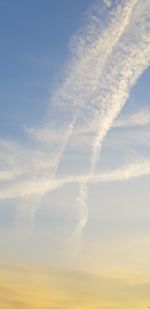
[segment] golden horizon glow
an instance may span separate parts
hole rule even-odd
[[[6,265],[2,265],[0,268],[0,309],[12,308],[19,309],[21,308],[28,309],[68,308],[76,308],[80,309],[87,308],[91,309],[104,308],[120,309],[135,308],[139,309],[144,308],[149,304],[149,295],[150,283],[147,282],[139,284],[129,282],[128,280],[123,278],[118,279],[116,273],[116,278],[107,278],[94,275],[85,272],[66,270],[39,269],[31,267],[32,268],[24,268]]]

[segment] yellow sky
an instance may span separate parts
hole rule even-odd
[[[7,309],[11,308],[20,309],[72,309],[79,309],[83,308],[90,309],[109,308],[114,309],[128,309],[134,308],[139,309],[148,307],[150,303],[150,282],[137,283],[136,282],[130,282],[126,279],[118,279],[116,273],[116,278],[108,277],[106,278],[79,271],[60,270],[41,269],[35,268],[17,267],[5,265],[0,266],[0,309]]]

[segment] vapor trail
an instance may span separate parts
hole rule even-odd
[[[57,158],[54,165],[52,176],[55,176],[66,147],[69,142],[76,125],[78,117],[82,111],[83,107],[87,105],[91,99],[93,93],[99,88],[99,80],[105,66],[115,46],[122,35],[129,22],[132,12],[138,0],[132,0],[128,1],[118,1],[117,5],[113,7],[110,11],[105,8],[106,19],[103,23],[101,13],[102,9],[99,4],[94,7],[93,15],[89,16],[89,24],[75,36],[72,45],[72,58],[69,63],[66,70],[64,79],[61,86],[57,89],[52,98],[51,103],[52,108],[50,111],[50,117],[55,119],[56,125],[51,121],[53,127],[62,132],[58,147],[56,154]]]
[[[45,128],[49,130],[50,134],[54,131],[56,136],[60,135],[59,139],[48,145],[48,151],[53,152],[53,165],[50,169],[46,171],[47,177],[54,178],[57,172],[65,150],[76,127],[79,115],[81,114],[84,107],[88,105],[92,98],[94,93],[99,89],[99,81],[105,67],[117,43],[120,39],[126,27],[128,26],[132,12],[138,0],[123,1],[117,0],[116,5],[109,9],[99,4],[93,6],[89,15],[87,25],[79,31],[79,33],[72,39],[72,55],[65,71],[65,75],[61,84],[55,91],[51,99],[51,107]],[[86,203],[82,200],[86,199],[87,194],[83,194],[83,189],[84,185],[81,185],[81,192],[82,198],[78,198],[81,204],[80,211],[81,215],[82,219],[84,213],[87,218]],[[82,223],[81,222],[82,227],[87,221],[81,219]],[[105,16],[105,20],[103,22],[103,16]],[[42,132],[40,132],[40,137],[42,137]],[[43,135],[43,141],[45,138]]]
[[[93,143],[92,147],[91,168],[91,172],[93,172],[96,166],[102,142],[104,138],[111,126],[114,120],[117,116],[126,102],[129,96],[130,91],[132,87],[136,82],[139,77],[148,66],[150,63],[150,38],[149,34],[150,28],[150,22],[149,18],[150,8],[149,4],[149,12],[146,5],[144,12],[139,13],[137,17],[133,15],[133,23],[132,20],[129,28],[124,35],[118,44],[116,50],[112,54],[112,56],[107,65],[105,72],[104,77],[101,81],[102,87],[99,88],[99,92],[95,99],[99,114],[97,119],[99,123],[97,134]],[[101,92],[105,93],[102,97]]]
[[[118,42],[109,59],[106,66],[103,71],[103,73],[99,80],[99,88],[95,96],[92,98],[95,106],[91,108],[91,113],[90,117],[97,123],[97,132],[92,145],[92,149],[90,171],[91,176],[95,171],[96,165],[98,160],[103,141],[114,120],[122,109],[128,98],[131,88],[136,82],[138,78],[148,66],[150,62],[150,34],[149,36],[150,26],[149,16],[150,12],[150,6],[146,0],[143,4],[140,0],[129,24],[124,30],[124,34]],[[80,192],[81,208],[85,204],[88,196],[85,192],[89,189],[84,182],[84,197],[82,193],[82,188],[83,184],[81,184]],[[85,217],[86,219],[86,212]]]
[[[73,39],[72,48],[72,55],[66,69],[64,77],[60,86],[55,90],[51,100],[51,109],[47,118],[47,123],[44,127],[51,133],[55,132],[58,138],[56,141],[47,143],[43,150],[52,154],[51,164],[40,169],[35,171],[33,166],[33,179],[31,178],[29,182],[25,182],[26,190],[21,185],[17,183],[16,188],[12,188],[12,196],[16,191],[27,192],[28,196],[39,189],[39,196],[42,196],[43,192],[48,192],[49,188],[56,188],[58,184],[54,180],[65,150],[78,123],[78,117],[86,110],[85,117],[87,121],[95,119],[97,135],[93,143],[92,149],[91,168],[91,175],[93,175],[99,154],[101,143],[113,121],[121,108],[120,104],[120,100],[126,100],[128,96],[122,97],[121,92],[126,92],[126,86],[123,87],[124,69],[124,62],[128,70],[127,77],[132,66],[125,63],[124,58],[128,61],[128,48],[124,45],[129,43],[132,50],[131,38],[133,38],[131,16],[133,17],[133,12],[139,0],[116,0],[114,5],[110,8],[101,8],[99,3],[95,6],[90,16],[86,27],[79,32]],[[78,231],[83,229],[87,221],[87,217],[88,211],[86,205],[87,193],[86,178],[81,179],[81,193],[78,200],[80,208],[79,213],[80,219]],[[135,27],[136,19],[134,16],[133,26],[137,29],[142,28],[141,24]],[[44,130],[41,132],[40,141],[45,139]],[[128,37],[123,37],[126,31],[131,37],[128,43]],[[119,101],[116,93],[119,86]],[[145,39],[140,32],[139,36],[143,40],[147,40]],[[44,180],[42,184],[40,181],[41,174]],[[136,54],[135,46],[136,42],[133,45],[134,53]],[[133,61],[134,55],[130,49],[129,55],[132,54]],[[140,18],[144,12],[138,13]],[[117,60],[121,65],[116,66]],[[144,0],[144,5],[149,2]],[[144,64],[139,73],[144,69]],[[136,33],[136,40],[139,41]],[[10,194],[7,191],[3,194]]]
[[[72,122],[68,126],[68,130],[65,129],[64,139],[60,150],[57,155],[58,157],[57,164],[55,165],[53,177],[56,173],[60,162],[63,156],[64,151],[71,137],[79,115],[85,105],[87,105],[91,99],[93,100],[93,93],[99,89],[99,81],[106,65],[116,45],[120,39],[129,23],[132,12],[138,0],[118,1],[117,5],[111,11],[107,10],[107,26],[104,26],[99,19],[100,11],[100,7],[97,6],[97,14],[90,17],[92,21],[88,30],[82,33],[79,37],[77,36],[75,41],[77,46],[74,52],[75,56],[75,60],[72,61],[65,81],[62,86],[58,91],[56,96],[54,96],[53,101],[54,106],[64,105],[64,110],[69,109],[69,122],[72,118]],[[88,213],[86,206],[87,193],[85,185],[81,184],[80,192],[80,196],[77,201],[80,209],[79,212],[80,222],[77,229],[79,232],[79,225],[83,229],[87,221]]]
[[[65,185],[73,183],[76,184],[83,183],[83,196],[87,194],[87,190],[84,190],[84,184],[92,184],[102,182],[108,182],[123,181],[144,176],[150,176],[150,159],[140,159],[120,167],[111,171],[107,171],[103,173],[98,173],[93,175],[87,174],[89,175],[71,176],[61,178],[49,179],[45,178],[41,179],[37,182],[37,180],[26,180],[18,181],[18,183],[9,185],[8,187],[4,187],[0,192],[0,199],[25,198],[25,202],[27,203],[29,197],[32,197],[33,205],[34,207],[34,199],[38,199],[39,196],[42,196],[51,191],[59,189]],[[78,225],[78,233],[80,233],[82,227],[85,223],[85,219],[84,212],[80,214],[82,218],[82,224]],[[34,211],[30,208],[30,212]],[[26,209],[23,210],[26,212]],[[82,212],[82,207],[81,210]]]

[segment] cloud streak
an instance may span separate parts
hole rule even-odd
[[[51,98],[51,102],[46,121],[42,128],[35,129],[31,128],[26,130],[34,145],[31,149],[25,149],[15,144],[10,146],[3,143],[4,153],[12,153],[4,159],[6,167],[11,167],[11,171],[0,171],[0,180],[9,182],[3,185],[0,194],[0,199],[15,198],[21,197],[22,198],[34,195],[41,197],[48,192],[56,189],[68,183],[80,183],[80,192],[77,202],[79,206],[79,222],[77,230],[81,232],[86,224],[88,217],[88,210],[86,206],[88,195],[87,184],[103,181],[123,180],[127,175],[124,170],[122,178],[121,177],[119,170],[100,175],[95,175],[96,166],[103,141],[108,131],[127,100],[131,89],[140,75],[148,65],[150,61],[148,12],[149,6],[148,1],[129,0],[131,1],[116,1],[114,5],[109,6],[110,1],[106,1],[106,6],[103,11],[105,18],[102,22],[101,7],[96,4],[85,28],[80,30],[78,34],[74,37],[71,44],[72,54],[69,60],[64,73],[62,82],[56,88]],[[57,172],[64,155],[66,149],[71,140],[72,136],[80,130],[80,123],[84,124],[87,129],[90,123],[94,124],[93,129],[93,133],[95,136],[90,143],[91,147],[91,158],[89,175],[77,177],[67,177],[62,179],[58,179]],[[132,177],[141,173],[134,170],[133,174],[129,173]],[[128,122],[137,122],[132,117]]]
[[[32,129],[27,131],[40,142],[45,142],[49,149],[49,145],[53,149],[55,158],[53,167],[49,172],[49,177],[55,177],[60,163],[63,157],[64,152],[72,136],[76,129],[80,115],[85,113],[85,119],[88,118],[89,102],[93,101],[95,95],[99,90],[101,77],[107,63],[111,57],[113,50],[123,34],[126,27],[128,26],[132,12],[138,0],[133,0],[129,2],[122,2],[118,1],[117,5],[113,6],[110,11],[104,7],[106,18],[107,19],[102,23],[101,9],[100,5],[95,5],[85,28],[80,31],[72,40],[72,56],[67,67],[62,85],[57,88],[51,99],[51,107],[46,125],[42,129],[37,132]],[[87,212],[85,208],[86,202],[83,198],[86,199],[87,194],[83,194],[83,185],[81,185],[81,192],[82,198],[79,198],[82,207],[81,213],[85,212],[85,216],[87,216]],[[53,132],[55,132],[55,138],[53,141]],[[93,111],[96,107],[90,107]]]
[[[42,130],[42,134],[39,129],[37,134],[35,133],[36,137],[41,141],[52,142],[52,134],[54,130],[56,138],[54,142],[55,146],[57,145],[56,155],[58,158],[53,175],[55,175],[64,152],[76,127],[78,119],[83,111],[84,107],[88,105],[89,101],[93,101],[93,93],[99,89],[99,80],[105,66],[112,53],[113,49],[122,35],[126,26],[128,25],[132,11],[138,0],[133,0],[122,5],[119,3],[110,12],[105,9],[106,17],[107,21],[106,26],[102,22],[100,5],[95,5],[93,15],[89,16],[89,21],[86,27],[80,31],[78,35],[74,37],[72,45],[72,57],[67,67],[62,85],[57,88],[51,99],[51,107],[47,123]],[[55,124],[53,120],[53,119],[55,119]],[[60,136],[60,131],[61,133],[61,139]]]
[[[103,141],[114,121],[128,99],[131,89],[136,82],[138,78],[148,66],[150,62],[150,46],[149,29],[150,25],[148,19],[149,14],[147,1],[145,1],[143,5],[139,2],[135,8],[130,21],[131,22],[125,23],[124,32],[118,41],[103,71],[103,73],[99,80],[99,87],[92,99],[95,106],[91,108],[91,118],[95,118],[95,122],[97,122],[97,130],[96,135],[92,143],[92,150],[91,159],[90,174],[94,174],[99,156]],[[85,195],[87,200],[87,194],[84,194],[83,201],[81,198],[81,205],[86,202]],[[82,193],[82,188],[80,191],[80,196]]]
[[[150,176],[150,159],[142,159],[139,161],[133,162],[111,171],[101,173],[76,176],[71,176],[59,178],[50,179],[44,178],[37,181],[33,179],[31,180],[26,180],[18,181],[18,183],[10,184],[2,189],[0,193],[0,199],[23,198],[36,195],[40,197],[51,191],[56,190],[68,184],[78,184],[83,183],[83,194],[82,198],[85,199],[84,195],[87,191],[84,187],[84,183],[93,184],[102,182],[125,181],[131,179],[138,178],[144,176]],[[80,213],[82,218],[82,225],[84,226],[86,218],[84,216],[84,211]],[[82,211],[82,207],[80,210]]]
[[[141,126],[145,126],[150,125],[150,111],[146,111],[144,110],[142,111],[137,112],[139,113],[132,114],[127,117],[122,118],[117,120],[116,121],[113,126],[118,128],[122,127],[126,127]]]

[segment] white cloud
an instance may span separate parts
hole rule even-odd
[[[56,149],[52,175],[54,177],[56,173],[63,156],[64,151],[70,140],[76,128],[80,114],[84,112],[84,107],[89,105],[87,104],[92,101],[100,87],[100,79],[107,64],[116,45],[120,39],[129,23],[132,12],[138,0],[132,0],[123,4],[114,6],[111,12],[106,11],[107,19],[107,23],[102,25],[101,12],[101,8],[98,4],[96,7],[95,14],[89,17],[89,23],[85,29],[76,36],[74,36],[74,46],[72,45],[73,56],[66,70],[64,79],[61,86],[57,88],[51,100],[51,104],[50,117],[43,129],[36,131],[32,129],[27,131],[40,142],[44,142],[48,145],[54,144]],[[85,119],[86,117],[86,111],[85,112]],[[94,105],[91,109],[93,110]]]
[[[141,11],[139,8],[139,0],[130,0],[118,5],[114,5],[111,10],[106,11],[106,21],[103,25],[99,17],[101,13],[99,6],[95,15],[90,17],[90,25],[78,35],[74,39],[73,55],[68,64],[62,83],[54,92],[51,102],[51,108],[47,116],[47,120],[42,129],[27,129],[29,136],[33,138],[33,145],[28,148],[24,148],[20,145],[16,144],[4,148],[3,154],[3,159],[7,167],[22,171],[22,177],[18,180],[13,182],[2,188],[0,194],[0,198],[6,198],[25,197],[38,194],[40,196],[67,183],[74,182],[81,182],[81,187],[79,199],[81,204],[79,225],[83,228],[87,220],[87,213],[86,204],[87,194],[85,186],[86,182],[117,180],[117,176],[122,181],[121,176],[127,179],[127,172],[121,170],[122,175],[117,169],[114,174],[93,175],[98,158],[103,139],[112,125],[113,122],[128,98],[130,90],[137,79],[147,66],[150,59],[148,28],[148,2],[145,0]],[[83,121],[86,128],[91,121],[96,136],[92,141],[91,173],[88,176],[67,178],[58,180],[54,178],[65,150],[72,136],[78,132],[79,123]],[[129,175],[140,174],[134,166],[133,173],[131,168]]]
[[[74,47],[72,47],[73,55],[66,70],[64,79],[61,86],[57,88],[51,100],[51,107],[49,114],[50,118],[47,117],[47,122],[42,131],[38,130],[37,133],[30,130],[31,134],[35,136],[41,141],[57,143],[59,147],[56,146],[58,154],[58,164],[55,168],[55,172],[62,158],[64,149],[65,149],[76,127],[77,120],[84,107],[93,99],[92,97],[93,93],[99,89],[99,77],[103,74],[103,70],[115,46],[122,35],[126,26],[128,25],[132,11],[138,0],[133,0],[122,5],[114,6],[111,12],[107,13],[107,22],[106,26],[102,24],[100,16],[101,14],[101,7],[97,5],[95,14],[89,17],[89,23],[83,31],[74,38]],[[56,138],[55,140],[53,137],[53,133]]]
[[[138,78],[148,66],[150,62],[150,49],[149,24],[148,20],[149,12],[147,9],[147,3],[145,0],[145,6],[141,7],[144,9],[140,12],[138,4],[134,9],[134,13],[131,9],[130,17],[132,17],[131,11],[133,14],[133,18],[128,18],[128,23],[125,22],[124,28],[122,33],[122,37],[118,40],[114,49],[111,54],[103,71],[103,73],[99,80],[99,87],[92,97],[94,104],[90,106],[91,113],[90,114],[90,118],[94,118],[97,125],[97,132],[92,144],[92,150],[91,159],[90,174],[94,173],[101,149],[103,141],[108,131],[111,127],[115,119],[128,99],[131,87],[135,84]],[[79,193],[82,194],[82,188]],[[87,122],[91,121],[89,118]]]
[[[12,171],[6,170],[0,170],[0,181],[4,181],[13,180],[15,179],[22,174],[22,171],[18,170],[10,170]]]
[[[139,126],[143,126],[150,125],[150,111],[148,111],[142,110],[144,111],[140,111],[134,114],[132,114],[126,117],[122,117],[122,118],[116,120],[113,126],[116,127],[128,127]]]
[[[139,161],[133,162],[123,166],[111,171],[105,172],[98,174],[89,175],[70,176],[61,178],[49,179],[45,178],[37,180],[31,179],[19,181],[5,186],[0,192],[0,199],[23,198],[27,198],[27,197],[36,195],[40,197],[51,191],[56,190],[65,185],[72,183],[83,183],[82,194],[82,200],[86,200],[86,190],[84,190],[84,183],[92,184],[93,183],[107,182],[118,181],[123,181],[144,176],[150,175],[150,159],[140,159]],[[80,209],[82,218],[83,225],[85,224],[84,221],[85,220],[84,215],[84,210],[85,204],[84,207]]]
[[[111,7],[112,3],[112,1],[110,0],[103,0],[103,1],[107,7]]]

